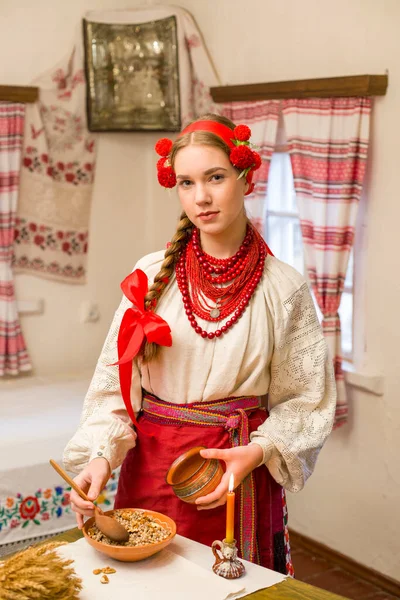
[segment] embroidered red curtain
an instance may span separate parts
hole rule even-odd
[[[25,108],[23,104],[0,102],[0,109],[0,376],[9,375],[16,375],[23,371],[31,370],[31,366],[18,318],[14,286],[13,274],[11,265],[12,261],[18,191]]]
[[[303,240],[306,265],[310,282],[323,317],[322,325],[334,363],[338,397],[336,415],[336,427],[347,421],[348,408],[342,368],[341,329],[340,318],[338,313],[351,249],[353,244],[356,218],[365,173],[369,140],[369,128],[371,108],[371,97],[354,98],[299,99],[283,101],[283,115],[294,177]]]

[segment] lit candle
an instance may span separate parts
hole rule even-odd
[[[234,523],[235,503],[234,480],[233,472],[230,476],[227,497],[226,528],[226,543],[233,543],[234,539]]]

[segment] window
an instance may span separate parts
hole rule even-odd
[[[294,267],[302,274],[306,276],[302,239],[290,158],[288,152],[275,152],[272,157],[269,174],[266,204],[265,237],[269,246],[276,257]],[[353,252],[351,252],[346,278],[339,311],[342,327],[342,347],[343,355],[347,360],[351,359],[353,347],[353,330],[352,326],[353,318]],[[317,305],[318,318],[322,319],[322,315]]]

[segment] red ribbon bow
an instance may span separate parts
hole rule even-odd
[[[144,339],[148,342],[170,347],[172,343],[171,331],[169,325],[158,315],[144,308],[144,298],[148,291],[148,277],[141,269],[136,269],[122,281],[121,288],[125,296],[131,301],[133,306],[126,310],[121,322],[117,343],[119,360],[113,365],[119,365],[119,377],[121,393],[129,416],[133,424],[138,427],[132,406],[130,395],[132,375],[132,362],[140,350]]]

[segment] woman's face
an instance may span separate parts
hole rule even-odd
[[[178,194],[183,209],[194,224],[204,234],[217,236],[234,230],[238,227],[243,227],[243,223],[246,219],[244,211],[244,194],[247,188],[245,178],[238,179],[238,174],[232,165],[227,155],[220,149],[212,146],[192,144],[178,151],[175,158],[174,170],[176,174]]]

